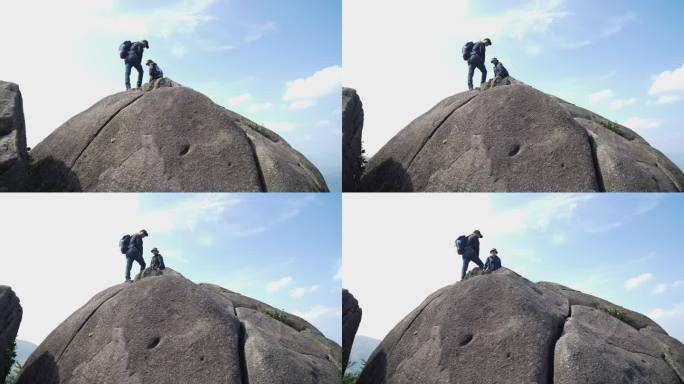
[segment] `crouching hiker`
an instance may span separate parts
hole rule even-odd
[[[161,255],[156,247],[151,250],[152,255],[151,261],[150,268],[154,270],[160,270],[160,271],[165,269],[165,266],[162,255]]]
[[[147,60],[146,65],[148,68],[148,72],[150,80],[150,82],[154,80],[160,79],[164,77],[163,71],[161,69],[158,65],[158,64],[153,61],[151,59]]]
[[[462,266],[461,281],[465,276],[468,269],[469,262],[473,262],[478,265],[480,269],[484,269],[484,265],[479,256],[479,239],[483,237],[479,230],[475,230],[470,236],[461,235],[456,240],[457,253],[462,255],[463,264]]]
[[[500,268],[501,268],[501,261],[499,257],[498,256],[498,251],[494,248],[490,250],[490,255],[486,260],[484,270],[484,272],[492,272]]]
[[[509,74],[507,70],[501,62],[495,57],[490,61],[494,66],[494,73],[495,81],[509,77]]]
[[[140,272],[144,271],[146,264],[143,258],[143,238],[148,236],[148,232],[144,229],[135,234],[123,236],[119,243],[120,248],[122,253],[126,255],[126,259],[125,282],[132,282],[130,275],[130,272],[132,268],[133,261],[137,262],[140,266]]]

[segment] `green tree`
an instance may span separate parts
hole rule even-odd
[[[15,363],[16,355],[16,340],[13,340],[12,344],[10,345],[4,353],[4,357],[2,366],[0,368],[0,377],[7,375],[11,372],[12,368]]]
[[[15,384],[17,381],[20,373],[23,368],[22,364],[18,362],[16,362],[7,376],[5,382],[5,384]]]

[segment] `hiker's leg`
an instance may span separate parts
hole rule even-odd
[[[464,254],[463,259],[463,263],[462,267],[461,280],[463,280],[466,274],[468,267],[469,262],[469,258],[467,258]]]
[[[468,89],[471,90],[473,89],[473,81],[475,66],[469,63],[468,66]]]
[[[140,266],[140,273],[141,273],[145,270],[146,266],[146,264],[142,255],[138,255],[136,259],[137,262]]]
[[[484,63],[480,63],[478,66],[478,68],[481,72],[481,84],[483,84],[486,82],[487,72],[486,65],[485,67]]]
[[[126,62],[125,65],[125,85],[127,90],[130,89],[130,77],[132,64]]]
[[[484,265],[479,256],[474,256],[472,259],[472,261],[478,265],[480,269],[484,270]]]
[[[137,86],[139,89],[142,85],[143,75],[144,71],[143,70],[140,62],[135,63],[135,67],[138,72]]]
[[[125,278],[126,280],[130,280],[130,272],[132,267],[133,259],[127,255],[126,258],[126,263]]]

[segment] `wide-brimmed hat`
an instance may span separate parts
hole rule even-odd
[[[496,248],[492,248],[490,251],[490,253],[493,253],[498,254],[498,252]]]
[[[145,235],[145,236],[149,236],[148,232],[144,229],[143,229],[139,232],[141,233]]]
[[[479,230],[476,230],[472,233],[476,234],[481,238],[483,238],[483,236]]]
[[[143,44],[144,42],[145,47],[149,49],[149,42],[146,40],[142,40]]]
[[[150,59],[148,59],[145,65],[155,64],[154,63],[154,61]]]
[[[155,247],[151,249],[151,251],[152,253],[157,252],[159,252],[157,248]]]
[[[491,59],[490,62],[490,63],[494,63],[498,62],[498,59],[495,57]]]
[[[487,43],[492,44],[491,39],[487,38],[483,39],[483,42],[489,42]]]

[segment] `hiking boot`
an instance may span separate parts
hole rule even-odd
[[[125,282],[126,283],[132,283],[134,282],[130,279],[126,279]]]

